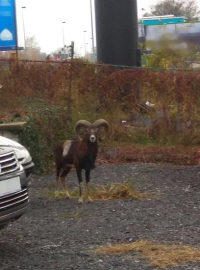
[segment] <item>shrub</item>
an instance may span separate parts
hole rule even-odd
[[[23,121],[27,121],[27,125],[23,131],[24,132],[18,132],[20,143],[26,147],[30,152],[32,157],[35,164],[35,173],[44,173],[52,170],[53,159],[53,155],[55,144],[60,140],[66,139],[71,136],[71,129],[70,125],[67,121],[68,117],[66,109],[62,107],[53,107],[45,105],[43,108],[41,108],[36,111],[29,112],[29,115],[23,117]]]
[[[68,62],[61,63],[31,62],[21,62],[0,74],[0,82],[3,86],[0,90],[1,98],[0,121],[18,121],[19,118],[10,118],[11,112],[18,112],[23,120],[27,121],[27,127],[20,135],[20,140],[30,151],[36,165],[36,172],[46,172],[52,163],[54,143],[61,139],[74,138],[73,127],[79,119],[85,119],[92,122],[100,118],[105,118],[111,125],[111,139],[109,143],[113,145],[113,141],[119,144],[160,144],[169,145],[178,144],[191,145],[200,144],[199,138],[200,102],[200,71],[168,70],[159,70],[135,68],[116,67],[86,63],[81,60],[74,60],[72,65]],[[121,119],[126,119],[131,126],[130,115],[136,116],[143,113],[138,111],[138,104],[145,103],[147,100],[155,104],[155,114],[144,114],[148,118],[152,118],[152,124],[150,128],[141,128],[130,134],[118,127]],[[72,74],[72,81],[70,82],[70,71]],[[70,96],[70,84],[71,82],[72,87]]]

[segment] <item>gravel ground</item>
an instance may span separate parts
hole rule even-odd
[[[31,204],[27,214],[0,232],[0,270],[10,269],[31,270],[65,270],[88,269],[92,270],[107,269],[123,270],[130,269],[143,270],[156,269],[148,265],[147,261],[140,259],[137,253],[130,253],[126,255],[96,255],[91,251],[100,246],[122,242],[127,243],[140,239],[147,240],[155,240],[159,242],[180,243],[200,247],[200,221],[199,217],[200,203],[200,166],[195,166],[147,165],[143,164],[137,165],[100,165],[92,172],[92,181],[95,185],[100,184],[119,183],[125,181],[133,182],[136,190],[142,192],[154,192],[158,194],[157,198],[150,198],[142,200],[131,199],[127,200],[99,201],[91,203],[84,202],[81,206],[76,199],[69,200],[65,199],[45,198],[42,194],[51,188],[55,180],[55,175],[41,176],[33,176],[30,191]],[[200,269],[200,263],[188,263],[183,266],[166,268],[175,270]],[[61,218],[60,215],[76,213],[82,211],[87,215],[77,218]],[[68,182],[69,189],[78,185],[74,171],[69,177]]]

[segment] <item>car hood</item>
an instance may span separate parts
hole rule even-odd
[[[16,154],[18,159],[22,159],[27,157],[28,152],[27,149],[20,144],[14,141],[4,137],[0,136],[0,148],[2,148],[6,150],[10,150],[12,149],[14,150]]]

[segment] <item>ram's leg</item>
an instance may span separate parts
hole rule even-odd
[[[58,197],[59,195],[59,183],[60,175],[62,172],[62,168],[61,167],[57,167],[56,172],[56,180],[55,193],[55,197]]]
[[[89,202],[92,202],[92,200],[90,196],[90,170],[86,170],[85,175],[86,181],[87,193],[87,197]]]
[[[83,202],[83,182],[82,178],[81,169],[77,169],[76,172],[77,170],[77,175],[79,183],[79,198],[78,202],[81,203]]]
[[[59,186],[59,177],[56,177],[56,184],[55,193],[55,197],[58,197],[59,195],[59,190],[58,192]]]
[[[67,169],[63,170],[61,174],[60,175],[62,186],[65,192],[66,196],[66,198],[69,198],[70,200],[70,195],[67,189],[66,182],[65,184],[65,179],[71,168],[72,167],[67,167]]]

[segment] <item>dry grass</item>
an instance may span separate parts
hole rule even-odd
[[[132,198],[137,199],[143,199],[148,197],[146,193],[142,193],[136,192],[132,184],[130,183],[123,183],[121,184],[112,184],[109,186],[100,186],[92,191],[92,198],[95,200],[103,200],[122,199],[128,199]]]
[[[161,268],[165,268],[170,266],[174,266],[188,262],[195,262],[200,261],[200,250],[197,249],[190,246],[182,245],[170,245],[160,244],[150,241],[140,240],[135,242],[127,244],[119,244],[112,246],[103,247],[98,249],[93,252],[99,254],[123,254],[131,252],[140,252],[141,254],[140,256],[142,259],[149,260],[151,266]]]
[[[149,197],[147,193],[140,193],[135,191],[133,185],[130,183],[123,183],[121,184],[110,184],[110,186],[99,186],[91,190],[91,198],[94,200],[103,200],[122,199],[132,199],[130,198],[139,199],[144,199]],[[78,189],[74,189],[70,191],[69,191],[71,198],[78,198],[79,194],[79,190]],[[42,197],[51,198],[55,196],[55,195],[54,191],[48,191],[41,195]],[[63,198],[66,196],[64,192],[60,191],[57,197],[58,198]],[[85,191],[84,194],[85,196]]]
[[[66,219],[77,218],[88,216],[88,214],[83,211],[85,210],[80,210],[80,211],[70,214],[64,214],[57,216],[60,218]]]

